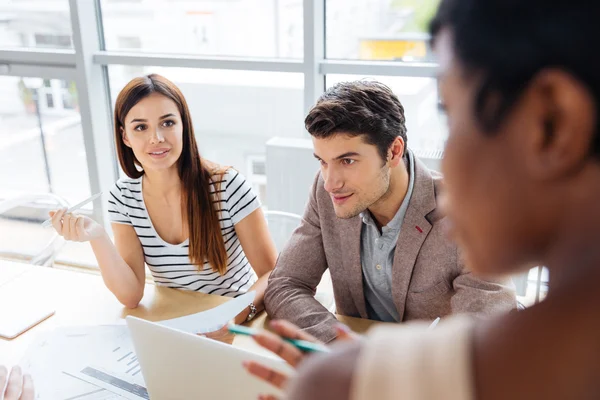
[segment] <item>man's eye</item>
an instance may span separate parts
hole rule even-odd
[[[351,165],[355,163],[355,160],[349,159],[343,159],[342,162],[344,165]]]

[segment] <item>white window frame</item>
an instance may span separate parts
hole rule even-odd
[[[58,79],[76,82],[82,123],[83,138],[86,151],[90,186],[93,193],[102,192],[107,193],[119,176],[119,170],[112,135],[106,133],[113,131],[107,68],[111,65],[147,66],[299,73],[304,75],[304,113],[308,112],[316,100],[325,91],[325,77],[329,74],[341,74],[371,76],[397,76],[435,78],[437,65],[433,63],[408,63],[389,61],[325,60],[325,0],[303,0],[304,58],[300,60],[229,57],[202,57],[198,56],[105,51],[100,0],[69,0],[71,20],[73,49],[28,49],[0,48],[0,76],[40,77],[50,79]],[[102,201],[96,201],[94,209],[95,218],[109,229],[105,197]],[[538,289],[536,301],[540,298]]]
[[[304,77],[304,92],[303,113],[307,112],[325,89],[325,75],[330,74],[349,74],[369,76],[389,76],[436,77],[436,63],[405,63],[392,61],[330,60],[325,59],[325,0],[303,0],[304,56],[302,60],[290,59],[272,59],[237,57],[217,57],[105,51],[100,0],[69,0],[72,34],[73,50],[31,49],[0,48],[0,75],[43,77],[51,79],[75,80],[77,86],[91,190],[95,193],[102,191],[106,193],[118,177],[118,165],[112,136],[106,133],[112,131],[110,96],[107,68],[111,65],[178,67],[209,69],[302,73]],[[105,202],[97,201],[94,216],[108,227]]]

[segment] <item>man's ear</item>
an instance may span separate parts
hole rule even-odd
[[[130,148],[132,147],[128,139],[125,129],[122,127],[119,128],[122,138],[123,142],[126,146]]]
[[[397,137],[392,143],[388,151],[388,157],[387,161],[390,167],[395,167],[402,162],[405,151],[405,142],[402,137]]]

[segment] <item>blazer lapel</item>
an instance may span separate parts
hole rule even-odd
[[[353,218],[341,221],[341,230],[340,234],[343,264],[344,271],[348,274],[346,280],[350,294],[359,313],[362,318],[368,318],[364,296],[362,267],[360,254],[361,242],[361,235],[362,221],[360,217]]]
[[[421,248],[432,227],[426,216],[436,208],[435,188],[431,174],[425,165],[413,155],[415,166],[415,179],[413,191],[396,246],[392,271],[392,294],[401,322],[404,318],[406,299],[413,270]]]

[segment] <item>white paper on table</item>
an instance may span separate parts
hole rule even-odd
[[[236,316],[252,303],[255,297],[255,292],[252,291],[231,300],[219,306],[213,308],[209,310],[181,317],[157,322],[162,325],[190,333],[197,334],[207,333],[219,330],[226,325]]]
[[[128,329],[124,327],[125,329],[105,338],[101,351],[98,351],[96,358],[74,370],[70,371],[71,375],[101,388],[103,388],[124,398],[132,400],[149,399],[141,369],[131,341]]]
[[[24,371],[31,374],[35,382],[36,399],[66,399],[75,398],[83,400],[111,400],[124,399],[122,397],[94,384],[83,381],[69,372],[81,369],[82,365],[94,359],[101,350],[106,338],[122,333],[127,328],[122,326],[93,326],[91,327],[77,327],[59,328],[53,331],[40,334],[29,348],[20,363]]]

